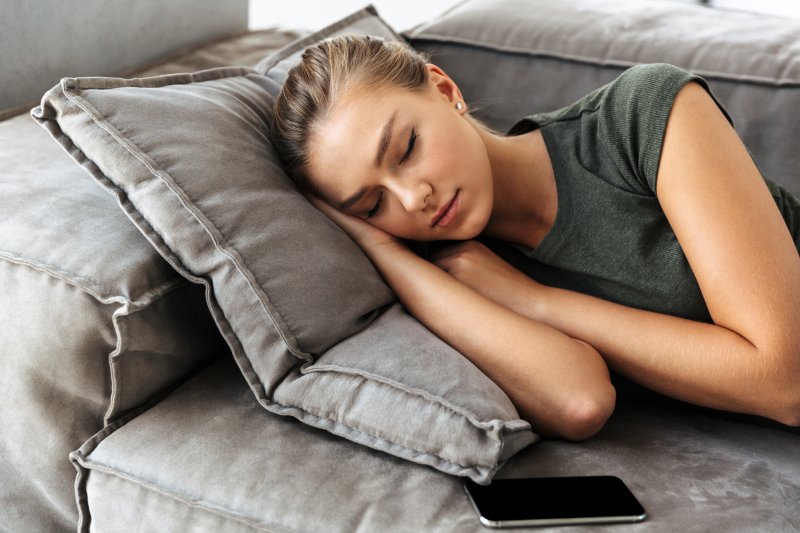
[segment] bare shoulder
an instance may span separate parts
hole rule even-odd
[[[763,178],[735,130],[704,87],[691,81],[678,92],[667,123],[657,181],[657,197],[696,277],[714,322],[738,333],[757,346],[789,354],[800,346],[800,305],[800,258],[788,229]]]
[[[683,86],[677,93],[673,104],[672,113],[677,110],[683,113],[690,113],[694,112],[705,113],[709,113],[725,117],[714,100],[707,90],[698,81],[690,81]],[[729,122],[725,119],[725,123],[730,126]]]

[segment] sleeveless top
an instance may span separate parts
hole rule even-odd
[[[656,196],[656,177],[667,121],[675,96],[685,84],[695,80],[706,89],[731,123],[728,113],[716,99],[703,78],[669,64],[648,64],[631,67],[613,81],[564,108],[523,118],[509,130],[508,135],[518,135],[539,128],[552,161],[558,194],[558,208],[554,226],[535,249],[515,244],[487,243],[503,257],[541,283],[589,294],[628,306],[706,322],[712,321],[695,277]],[[800,202],[785,188],[765,180],[800,250]]]

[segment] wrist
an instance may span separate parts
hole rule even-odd
[[[416,256],[404,243],[396,239],[392,238],[391,239],[379,240],[358,243],[364,252],[368,257],[380,270],[389,266],[394,262],[397,262],[399,258],[406,254]]]

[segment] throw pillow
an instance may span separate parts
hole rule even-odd
[[[537,438],[501,390],[466,359],[405,313],[364,254],[338,227],[306,201],[283,172],[266,136],[278,82],[247,67],[223,67],[193,73],[133,79],[109,78],[63,78],[31,113],[76,160],[113,195],[136,226],[176,270],[192,281],[205,285],[210,309],[251,389],[264,407],[388,453],[486,483],[506,458]],[[352,22],[382,24],[371,7],[347,19]]]

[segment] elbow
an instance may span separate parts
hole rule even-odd
[[[796,391],[791,391],[786,399],[773,408],[771,413],[767,416],[780,423],[792,427],[800,427],[800,394]]]
[[[589,397],[583,397],[572,400],[565,410],[565,423],[561,433],[563,438],[573,441],[585,440],[595,435],[602,429],[614,410],[616,401],[616,393],[610,381],[603,390],[596,394]]]
[[[777,357],[773,359],[781,362],[776,365],[776,371],[773,375],[769,389],[772,394],[768,395],[769,403],[766,407],[766,416],[782,424],[793,427],[800,427],[800,347],[782,351],[782,357]]]
[[[785,415],[779,422],[791,427],[800,428],[800,407],[795,406],[793,410]]]
[[[800,427],[800,340],[790,349],[790,353],[785,357],[789,362],[790,369],[785,374],[786,391],[785,398],[785,412],[782,423],[794,427]]]
[[[800,386],[795,378],[792,386],[788,387],[781,396],[777,403],[777,407],[771,417],[778,422],[785,425],[793,427],[800,427]]]

